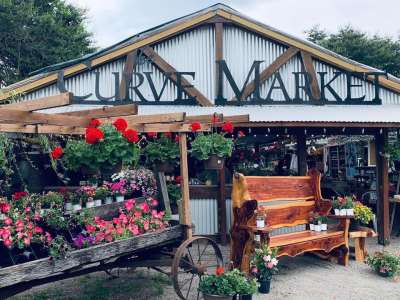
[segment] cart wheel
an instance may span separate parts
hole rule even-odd
[[[223,259],[221,251],[217,244],[211,239],[203,237],[194,237],[183,242],[176,251],[172,264],[171,274],[175,291],[180,298],[184,300],[189,299],[199,299],[200,295],[198,288],[201,277],[205,274],[215,274],[217,266],[223,266]]]

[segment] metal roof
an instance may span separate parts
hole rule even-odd
[[[187,106],[179,106],[165,105],[161,106],[151,105],[138,105],[138,114],[148,114],[178,112],[186,112],[187,115],[197,115],[219,113],[227,116],[234,115],[249,114],[250,118],[250,122],[334,122],[365,123],[400,123],[400,105],[388,105],[382,106],[368,105],[364,106],[358,105],[326,105],[322,106],[306,105],[269,105],[256,106],[252,105],[244,106],[221,106],[209,107]]]

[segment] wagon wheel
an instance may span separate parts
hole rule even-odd
[[[205,274],[215,274],[217,266],[223,266],[223,259],[221,251],[216,243],[211,239],[203,237],[194,237],[183,242],[176,251],[172,264],[171,274],[175,291],[180,298],[184,300],[189,299],[199,299],[200,295],[198,288],[201,277]]]

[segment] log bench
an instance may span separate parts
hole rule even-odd
[[[306,252],[312,252],[323,258],[330,259],[334,258],[338,263],[347,266],[349,257],[349,248],[348,241],[350,220],[345,217],[336,218],[338,225],[329,227],[328,231],[319,232],[311,231],[308,226],[310,212],[330,217],[331,201],[322,199],[320,187],[320,175],[318,171],[312,169],[307,176],[244,176],[238,173],[234,174],[232,191],[233,225],[231,231],[231,260],[234,266],[245,272],[249,272],[250,259],[257,244],[265,242],[272,248],[278,247],[278,257],[285,256],[295,257]],[[265,212],[265,228],[257,228],[255,209]],[[300,225],[304,226],[302,230],[293,232],[274,234],[276,230],[282,228],[291,229]]]

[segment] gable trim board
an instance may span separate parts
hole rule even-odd
[[[328,50],[322,48],[307,41],[303,41],[289,35],[280,32],[270,27],[242,15],[236,11],[226,6],[219,4],[193,14],[160,26],[152,32],[151,30],[137,36],[135,41],[118,49],[112,50],[92,59],[89,63],[83,62],[64,68],[64,76],[68,77],[94,67],[127,55],[131,52],[146,46],[162,41],[204,23],[208,25],[211,18],[220,17],[248,30],[288,46],[297,48],[314,58],[346,70],[356,72],[362,72],[379,71],[373,68],[363,65],[345,58]],[[33,91],[56,81],[58,74],[56,70],[47,74],[36,75],[28,79],[12,85],[5,89],[0,94],[0,100],[4,100],[10,96],[12,92],[26,92]],[[387,78],[379,77],[379,82],[382,86],[399,93],[400,91],[400,81],[391,76]]]

